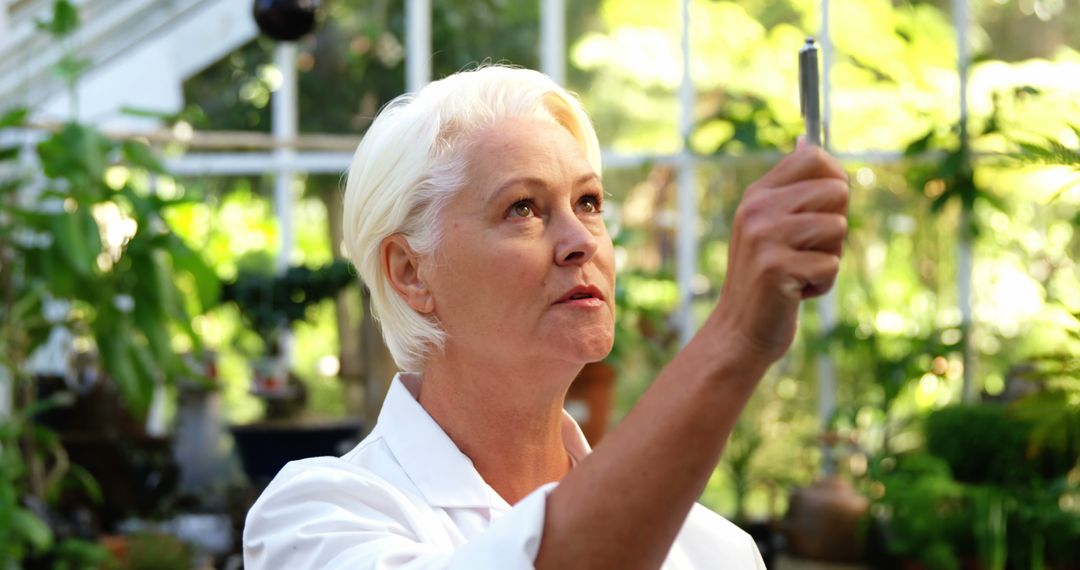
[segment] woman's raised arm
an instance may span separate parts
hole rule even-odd
[[[719,304],[693,339],[661,373],[623,422],[549,494],[537,569],[596,568],[658,568],[662,564],[689,511],[704,488],[749,397],[770,365],[787,351],[796,333],[799,302],[826,293],[836,278],[847,226],[848,183],[842,167],[819,147],[803,145],[746,190],[735,217],[729,251],[729,265]]]

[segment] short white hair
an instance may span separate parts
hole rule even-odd
[[[358,146],[350,166],[345,190],[343,219],[344,249],[370,291],[373,315],[380,323],[384,339],[398,367],[405,372],[421,372],[430,354],[444,347],[446,333],[434,317],[415,312],[392,287],[381,260],[381,243],[392,234],[402,234],[413,250],[422,255],[434,254],[442,236],[440,214],[449,198],[466,183],[466,152],[475,132],[505,119],[531,117],[552,122],[565,128],[581,145],[597,176],[601,173],[600,150],[595,131],[579,99],[543,74],[532,70],[502,66],[486,66],[452,75],[424,86],[419,92],[398,96],[381,111]]]

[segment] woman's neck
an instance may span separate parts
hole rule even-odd
[[[543,484],[561,479],[570,469],[570,461],[562,438],[563,404],[566,392],[581,366],[560,362],[547,367],[526,363],[499,362],[493,359],[469,362],[445,353],[430,358],[422,376],[419,402],[466,456],[470,458],[481,477],[509,504],[513,504]]]

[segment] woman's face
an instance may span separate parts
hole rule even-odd
[[[612,348],[614,327],[614,254],[601,213],[603,188],[580,146],[564,128],[539,119],[507,119],[477,133],[468,154],[467,184],[451,200],[442,217],[444,236],[437,252],[425,262],[422,276],[434,299],[434,312],[447,334],[447,357],[479,358],[511,364],[540,363],[553,359],[584,364],[604,358]]]

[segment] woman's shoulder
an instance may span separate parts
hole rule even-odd
[[[355,448],[341,457],[316,457],[293,461],[285,465],[263,491],[248,513],[245,528],[245,535],[255,534],[268,522],[270,527],[277,528],[284,524],[299,527],[318,521],[339,520],[354,525],[368,521],[406,521],[415,518],[421,506],[415,487],[397,464],[382,438],[369,436]]]
[[[378,491],[399,492],[408,490],[407,480],[389,448],[381,435],[376,432],[368,436],[351,450],[340,457],[327,456],[306,458],[289,462],[278,473],[260,496],[260,501],[269,497],[278,497],[283,494],[310,493],[318,494],[322,491],[335,490],[334,500],[342,499],[335,491],[340,487],[363,490],[364,495]]]

